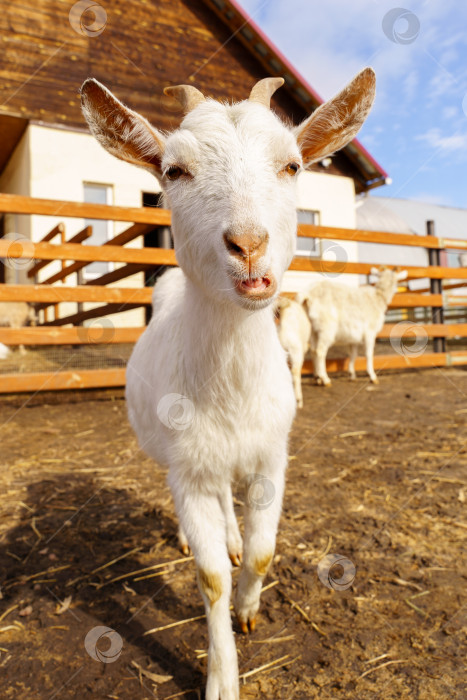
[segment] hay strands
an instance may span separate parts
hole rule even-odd
[[[170,567],[174,565],[179,563],[192,561],[194,558],[193,556],[189,557],[185,557],[171,561],[166,562],[159,564],[154,565],[137,570],[132,571],[109,580],[103,582],[96,587],[96,589],[99,589],[114,582],[147,572],[156,570],[160,569],[164,567]]]
[[[190,623],[196,621],[206,618],[205,614],[202,615],[198,616],[179,621],[172,623],[156,628],[150,629],[143,633],[142,637],[172,628]]]
[[[327,635],[324,631],[320,629],[316,623],[315,624],[303,609],[302,609],[300,605],[287,596],[282,590],[278,589],[278,591],[282,598],[286,600],[290,604],[292,608],[296,609],[299,613],[313,628],[319,634],[324,637],[327,637]]]
[[[18,579],[13,581],[3,588],[8,589],[16,585],[20,585],[25,583],[30,580],[37,578],[45,574],[49,574],[64,570],[71,567],[70,563],[69,564],[56,567],[52,567],[47,569],[28,576],[23,576]]]
[[[87,574],[80,576],[76,578],[71,581],[67,582],[66,586],[72,585],[79,581],[89,577],[100,571],[105,569],[113,565],[119,561],[140,551],[141,551],[142,547],[137,547],[111,560],[105,564],[98,567],[92,571]]]
[[[410,598],[403,599],[405,603],[414,610],[421,615],[426,618],[429,616],[428,613],[413,603],[413,599],[421,597],[427,595],[432,591],[426,590],[409,597]]]
[[[359,676],[358,676],[357,680],[361,680],[362,679],[371,673],[387,666],[395,664],[408,663],[408,661],[406,660],[400,659],[398,660],[390,660],[372,668],[367,670]]]
[[[244,673],[239,676],[239,679],[245,682],[246,679],[263,671],[272,669],[282,665],[286,661],[290,658],[290,653],[275,660],[256,668]],[[300,655],[288,662],[289,665],[293,663],[299,659],[302,656]]]
[[[143,676],[148,679],[157,684],[165,683],[173,679],[173,676],[169,675],[164,675],[153,673],[145,669],[134,660],[131,661],[131,666],[135,668],[138,672],[141,681],[141,677]]]
[[[18,605],[20,604],[15,604],[9,608],[4,612],[0,616],[0,622],[11,612],[20,606]]]

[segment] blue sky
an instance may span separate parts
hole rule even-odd
[[[377,189],[373,194],[410,199],[467,208],[467,2],[463,0],[421,0],[399,4],[392,0],[239,0],[243,7],[316,91],[326,100],[346,84],[353,75],[366,65],[374,66],[377,76],[377,95],[374,107],[358,138],[392,178],[394,184]]]

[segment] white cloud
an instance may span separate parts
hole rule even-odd
[[[431,192],[426,191],[422,191],[411,195],[409,199],[429,204],[434,204],[444,206],[455,206],[452,198],[446,195],[434,194]]]
[[[442,109],[442,115],[443,119],[448,120],[452,119],[458,116],[459,114],[459,108],[451,106],[447,106]]]
[[[416,140],[426,142],[431,148],[442,151],[445,154],[449,154],[453,152],[464,152],[464,155],[467,156],[467,133],[458,133],[448,136],[442,135],[441,131],[438,127],[433,127],[426,132],[415,137]]]

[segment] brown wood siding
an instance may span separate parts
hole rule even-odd
[[[180,113],[176,103],[162,95],[163,88],[169,84],[192,83],[206,94],[218,99],[244,100],[255,81],[265,76],[265,70],[254,56],[202,0],[115,0],[101,4],[107,13],[107,25],[99,36],[89,37],[78,33],[71,27],[68,16],[72,3],[68,0],[20,0],[15,3],[0,1],[0,32],[2,51],[0,66],[0,113],[72,128],[85,128],[79,105],[78,89],[86,78],[92,76],[102,81],[130,106],[144,115],[156,126],[162,129],[172,129],[179,123]],[[306,115],[305,109],[283,88],[273,100],[273,107],[286,119],[298,124]],[[357,171],[345,155],[339,154],[328,172],[358,177]]]

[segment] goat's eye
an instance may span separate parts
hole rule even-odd
[[[287,174],[292,176],[296,175],[299,169],[299,165],[295,162],[291,162],[284,169]]]
[[[181,167],[177,166],[172,166],[168,168],[166,172],[166,176],[169,180],[173,181],[179,179],[185,172]]]

